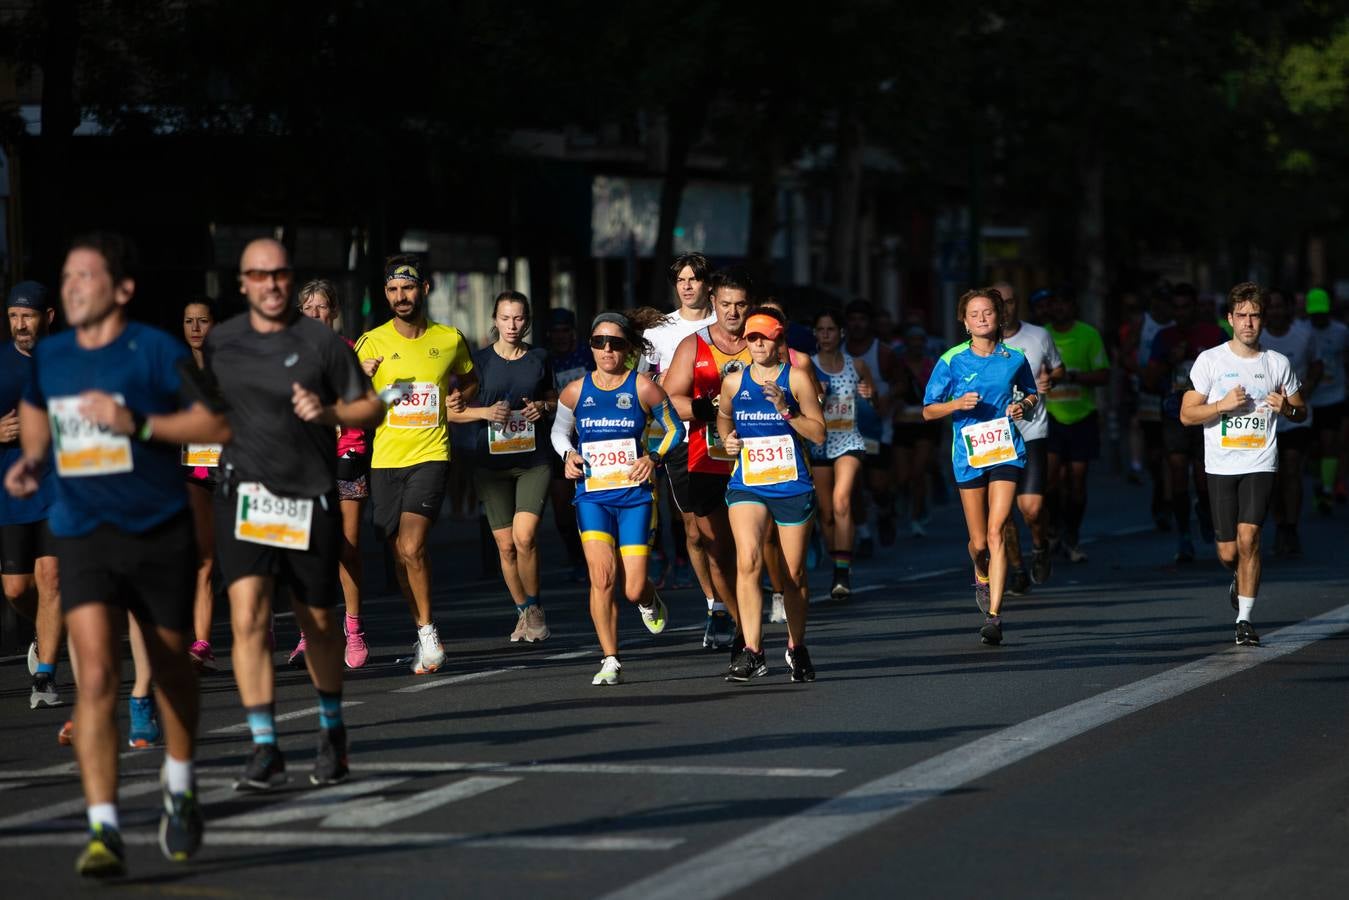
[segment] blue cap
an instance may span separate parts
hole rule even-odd
[[[8,307],[19,307],[42,311],[47,310],[47,290],[41,283],[30,280],[16,283],[11,289],[8,296]]]

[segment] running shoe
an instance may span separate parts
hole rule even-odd
[[[1002,640],[1002,632],[1000,620],[1000,616],[987,615],[985,621],[985,623],[980,630],[980,635],[982,643],[992,646],[997,646],[1001,644]]]
[[[991,589],[989,579],[986,577],[981,578],[976,571],[975,578],[974,589],[976,604],[980,612],[987,614],[989,608],[991,595]]]
[[[745,642],[742,634],[737,627],[730,645],[730,660],[726,671],[725,680],[729,682],[733,680],[731,675],[735,668],[736,662],[745,648]]]
[[[198,640],[193,643],[189,649],[190,658],[199,672],[216,672],[218,668],[211,645],[208,641]]]
[[[550,636],[550,630],[547,624],[543,608],[537,604],[529,606],[525,612],[525,631],[524,640],[531,643],[543,641]]]
[[[787,648],[785,655],[785,660],[791,671],[790,675],[792,683],[815,682],[816,674],[805,644]]]
[[[722,649],[732,644],[734,639],[733,628],[733,621],[727,611],[708,611],[703,640],[704,649]]]
[[[771,599],[770,622],[776,624],[785,623],[787,619],[785,611],[785,599],[783,593],[779,592],[773,592]]]
[[[319,740],[314,766],[309,777],[310,783],[316,786],[323,786],[344,783],[349,775],[346,732],[344,727],[330,729],[320,729]]]
[[[62,746],[71,746],[73,743],[73,735],[74,731],[73,720],[67,720],[58,732],[58,744]]]
[[[830,591],[830,596],[834,601],[842,602],[849,598],[851,593],[850,580],[850,568],[834,567],[833,584]]]
[[[621,663],[615,656],[605,656],[600,669],[593,677],[591,685],[616,685],[623,680]]]
[[[129,700],[130,718],[131,723],[128,738],[128,744],[131,749],[144,749],[156,745],[161,740],[161,730],[152,696],[140,698],[132,696]]]
[[[306,667],[305,658],[307,647],[306,640],[302,631],[299,640],[297,644],[288,657],[288,663],[292,668],[303,669]]]
[[[1088,555],[1081,550],[1080,546],[1077,542],[1069,543],[1065,542],[1063,546],[1065,555],[1069,562],[1076,564],[1088,561]]]
[[[32,686],[30,698],[30,709],[51,708],[62,705],[62,701],[58,693],[54,675],[50,673],[40,673],[33,676]]]
[[[414,646],[411,670],[416,675],[425,675],[436,671],[444,665],[445,659],[445,653],[436,628],[433,622],[425,632],[419,628],[417,642]]]
[[[1195,559],[1195,550],[1193,542],[1189,536],[1182,536],[1179,540],[1177,546],[1177,550],[1174,558],[1176,563],[1192,563]]]
[[[648,578],[656,588],[664,588],[666,575],[669,567],[665,554],[659,550],[655,550],[648,556]]]
[[[235,792],[264,792],[290,781],[286,772],[284,758],[278,746],[274,743],[254,743],[253,754],[247,764],[243,775],[234,785]]]
[[[1235,642],[1238,645],[1251,646],[1258,646],[1260,643],[1260,638],[1249,621],[1241,620],[1236,624],[1235,635]]]
[[[525,640],[525,609],[517,606],[517,620],[514,628],[509,637],[510,642],[514,643]]]
[[[39,656],[37,641],[33,640],[30,644],[27,654],[27,663],[30,676],[35,676],[37,673],[37,667],[40,661]]]
[[[668,609],[657,592],[653,590],[654,602],[649,606],[637,605],[645,626],[652,635],[660,634],[665,628],[668,614]]]
[[[1239,606],[1238,601],[1238,590],[1236,577],[1234,575],[1229,590],[1229,598],[1230,604],[1233,610],[1238,610]]]
[[[190,858],[201,846],[204,829],[204,819],[196,797],[195,789],[179,794],[172,794],[165,783],[162,790],[163,810],[159,823],[158,840],[161,851],[166,858],[173,861],[182,862]]]
[[[1030,588],[1030,577],[1026,569],[1021,567],[1017,567],[1010,572],[1007,589],[1008,594],[1014,596],[1021,596],[1028,592]]]
[[[344,615],[344,627],[345,641],[344,662],[347,668],[356,669],[365,665],[368,660],[369,650],[359,619]]]
[[[1048,581],[1052,573],[1052,557],[1048,546],[1040,546],[1033,549],[1030,573],[1032,583],[1036,585],[1043,585]]]
[[[124,876],[126,874],[125,851],[120,832],[115,828],[101,823],[90,827],[89,840],[76,862],[76,871],[80,876],[98,879]]]
[[[753,678],[765,676],[768,672],[765,656],[762,652],[751,651],[747,648],[742,648],[733,662],[727,678],[730,681],[741,683],[749,682]]]
[[[695,581],[691,566],[688,560],[677,557],[673,569],[670,586],[674,589],[690,588],[694,586]]]

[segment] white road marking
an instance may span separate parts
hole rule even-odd
[[[75,815],[81,815],[85,812],[86,804],[83,796],[74,799],[63,801],[29,810],[0,819],[0,829],[11,829],[31,826]],[[160,785],[157,779],[152,781],[124,784],[118,788],[119,799],[141,796],[160,792]],[[204,786],[216,786],[222,783],[223,779],[198,777],[198,784]]]
[[[585,836],[525,836],[383,831],[367,832],[319,831],[221,830],[209,821],[204,840],[206,849],[221,847],[349,847],[354,848],[387,847],[412,849],[418,847],[456,845],[477,849],[527,849],[565,851],[668,851],[683,843],[683,838],[649,838],[599,835]],[[0,847],[73,847],[82,845],[89,839],[84,831],[0,836]],[[153,846],[157,844],[157,834],[152,830],[128,830],[123,832],[124,843],[137,846]]]
[[[353,771],[378,772],[438,773],[472,771],[486,771],[516,774],[576,774],[599,775],[658,775],[794,778],[832,778],[846,771],[840,768],[749,767],[670,765],[557,763],[517,764],[500,762],[363,762],[351,765]]]
[[[412,693],[424,691],[429,689],[467,682],[519,670],[526,668],[525,666],[512,666],[505,668],[481,671],[451,676],[441,677],[433,674],[419,677],[422,679],[413,684],[392,690],[395,693]]]
[[[862,785],[786,819],[780,819],[606,895],[602,900],[683,900],[688,897],[719,898],[739,891],[910,809],[1105,724],[1296,651],[1349,628],[1349,604],[1267,635],[1261,648],[1236,647],[1086,699],[1015,725]]]
[[[308,716],[316,716],[320,710],[318,706],[310,707],[275,716],[273,722],[284,722]],[[225,734],[240,733],[249,731],[249,726],[246,721],[215,729],[208,733],[213,734]],[[350,700],[342,703],[343,709],[361,704],[365,701]]]
[[[322,820],[320,826],[327,828],[379,829],[403,819],[418,815],[444,805],[473,797],[518,782],[520,778],[508,777],[473,776],[465,779],[407,797],[365,805],[332,813]]]
[[[283,801],[258,810],[238,814],[220,819],[211,819],[211,827],[238,828],[257,828],[309,819],[326,817],[336,811],[337,805],[356,797],[387,789],[409,780],[403,777],[361,780],[294,795]]]

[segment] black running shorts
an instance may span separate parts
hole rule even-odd
[[[1035,496],[1044,494],[1047,478],[1047,439],[1025,440],[1025,465],[1021,472],[1018,494]]]
[[[48,528],[46,519],[33,522],[0,526],[0,572],[6,575],[25,575],[33,573],[36,559],[48,556],[55,556],[55,539]]]
[[[402,468],[375,468],[370,471],[370,498],[373,522],[378,538],[382,541],[390,539],[398,533],[402,513],[412,513],[428,519],[433,525],[439,515],[447,488],[449,469],[449,462],[433,461]]]
[[[1237,541],[1237,524],[1262,525],[1269,508],[1276,472],[1255,472],[1238,475],[1224,475],[1206,474],[1215,535],[1218,542],[1225,543]]]
[[[1047,454],[1057,456],[1060,461],[1083,463],[1094,461],[1099,457],[1100,447],[1099,421],[1097,413],[1094,411],[1086,417],[1071,424],[1061,424],[1050,414],[1047,450]]]
[[[681,513],[692,512],[692,504],[690,493],[688,462],[688,446],[686,442],[681,442],[671,449],[663,458],[663,465],[670,487],[670,494],[676,507]]]
[[[216,542],[216,564],[227,587],[243,577],[258,576],[274,578],[278,586],[290,588],[296,600],[308,606],[326,607],[338,602],[338,565],[342,536],[340,509],[336,491],[314,501],[309,548],[304,550],[275,547],[237,539],[234,531],[237,497],[222,487],[214,497],[214,522]]]

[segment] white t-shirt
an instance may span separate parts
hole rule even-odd
[[[1315,407],[1338,404],[1346,399],[1346,384],[1345,361],[1346,345],[1349,341],[1349,326],[1331,318],[1324,329],[1312,328],[1319,356],[1324,365],[1324,372],[1308,402]]]
[[[1267,331],[1262,333],[1260,341],[1263,349],[1276,351],[1287,357],[1294,374],[1300,384],[1305,384],[1310,366],[1319,359],[1319,355],[1313,333],[1309,323],[1294,321],[1284,335],[1277,336]],[[1286,416],[1279,416],[1276,430],[1281,433],[1292,430],[1311,427],[1312,419],[1312,412],[1310,408],[1305,419],[1295,422]]]
[[[685,337],[713,324],[717,320],[714,312],[704,318],[696,320],[685,319],[677,310],[666,316],[660,325],[647,329],[642,336],[653,345],[655,356],[645,357],[639,363],[639,371],[650,372],[654,375],[666,372],[680,343]]]
[[[1022,322],[1018,331],[1010,337],[1003,337],[1002,342],[1023,352],[1034,376],[1038,377],[1042,367],[1051,371],[1063,365],[1058,349],[1047,329],[1030,323]],[[1024,441],[1044,439],[1048,434],[1048,413],[1044,403],[1045,398],[1041,396],[1030,417],[1016,421]]]
[[[1240,384],[1250,398],[1244,405],[1231,413],[1221,415],[1204,424],[1205,471],[1215,475],[1233,475],[1278,471],[1277,431],[1273,426],[1274,413],[1263,401],[1268,393],[1280,388],[1286,394],[1292,394],[1301,388],[1287,357],[1277,351],[1263,350],[1250,359],[1236,356],[1227,342],[1199,354],[1190,371],[1190,381],[1194,390],[1203,395],[1207,404],[1218,401]]]

